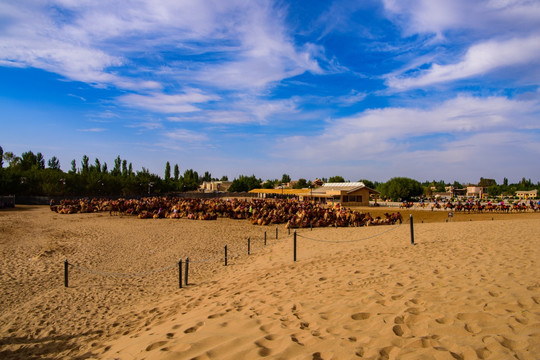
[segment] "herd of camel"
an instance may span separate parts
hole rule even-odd
[[[235,219],[247,219],[254,225],[287,224],[287,228],[326,227],[332,226],[337,227],[380,225],[391,225],[402,221],[402,215],[398,212],[385,214],[381,216],[373,217],[368,213],[364,213],[338,206],[330,206],[288,199],[202,199],[167,197],[146,197],[139,199],[95,199],[61,200],[59,204],[51,203],[50,207],[52,211],[63,214],[102,212],[107,212],[111,215],[130,216],[136,216],[141,219],[156,219],[165,218],[178,219],[183,218],[195,220],[215,220],[219,217]]]
[[[415,206],[423,208],[430,206],[431,210],[443,210],[472,213],[471,212],[477,213],[484,212],[500,212],[504,213],[515,212],[525,212],[530,210],[535,212],[540,210],[540,203],[535,203],[530,200],[528,205],[526,202],[515,202],[511,204],[507,204],[503,202],[499,203],[491,203],[493,202],[481,203],[479,200],[474,202],[470,201],[463,202],[459,201],[455,203],[451,202],[435,202],[431,204],[424,202],[420,203],[404,202],[400,205],[400,208],[411,208]]]

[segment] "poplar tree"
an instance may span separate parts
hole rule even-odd
[[[165,173],[165,181],[169,181],[171,177],[171,169],[169,161],[166,162]]]

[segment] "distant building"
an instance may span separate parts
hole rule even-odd
[[[525,191],[516,191],[516,196],[522,199],[527,199],[532,198],[534,199],[538,197],[538,191],[536,188],[535,190]]]
[[[325,183],[319,187],[299,189],[254,189],[249,192],[253,193],[257,193],[260,198],[277,197],[284,197],[288,198],[293,197],[297,198],[301,201],[315,201],[315,202],[339,204],[345,206],[369,206],[370,197],[377,197],[379,192],[368,187],[363,182],[347,182],[345,183]]]
[[[451,197],[463,197],[467,195],[467,190],[466,188],[462,189],[455,188],[454,186],[445,186],[445,192],[447,193],[451,193]]]
[[[346,206],[369,206],[369,201],[371,196],[378,197],[379,192],[366,186],[363,182],[346,182],[344,183],[325,183],[320,187],[312,190],[306,197],[315,201],[319,201],[329,203],[337,203]]]
[[[480,199],[487,198],[488,196],[486,187],[474,186],[467,186],[467,191],[466,196],[469,197],[475,197]]]
[[[200,189],[201,191],[206,192],[227,192],[230,187],[232,183],[231,181],[206,181],[201,184]]]

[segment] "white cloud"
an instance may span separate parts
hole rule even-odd
[[[104,128],[88,128],[86,129],[77,129],[77,131],[82,132],[103,132],[108,130]]]
[[[288,159],[302,163],[310,163],[317,162],[323,169],[332,165],[370,169],[374,172],[398,176],[400,172],[409,169],[407,175],[416,178],[414,171],[427,177],[440,172],[438,168],[430,168],[430,166],[445,167],[460,174],[468,173],[463,168],[470,169],[474,175],[481,169],[487,169],[486,164],[494,164],[498,161],[513,162],[533,161],[540,153],[540,144],[538,138],[540,131],[540,124],[537,119],[540,112],[540,104],[539,100],[517,101],[501,97],[481,98],[466,96],[459,96],[428,109],[412,108],[392,108],[368,110],[353,117],[336,119],[328,123],[324,131],[317,136],[293,136],[285,138],[276,145],[280,154],[287,154]],[[468,161],[475,161],[471,166]],[[498,160],[491,157],[500,156]]]
[[[461,29],[473,30],[475,35],[490,36],[500,33],[503,28],[507,36],[529,34],[538,31],[538,24],[540,20],[540,2],[533,0],[478,0],[474,1],[466,0],[382,0],[389,17],[401,25],[406,35],[421,33],[434,33],[441,39],[445,39],[445,32],[450,30]]]
[[[144,69],[137,64],[137,57],[149,58],[148,54],[160,54],[162,50],[173,51],[180,53],[191,48],[191,53],[211,54],[215,51],[219,51],[220,62],[216,64],[211,63],[170,66],[166,58],[163,63],[177,80],[189,79],[209,83],[228,89],[263,88],[269,84],[306,71],[321,72],[314,58],[316,49],[308,46],[298,49],[287,35],[282,11],[267,1],[253,3],[240,1],[218,1],[208,0],[189,2],[144,0],[136,2],[119,1],[114,3],[56,0],[45,4],[23,1],[12,4],[6,3],[0,4],[0,11],[5,19],[0,37],[0,64],[5,66],[34,67],[60,74],[69,79],[86,82],[98,86],[113,85],[122,89],[160,89],[168,79],[138,79]]]
[[[242,96],[231,99],[228,103],[219,105],[212,109],[184,114],[181,116],[169,116],[166,119],[172,122],[191,122],[221,124],[247,124],[252,123],[263,124],[267,124],[272,121],[274,117],[289,114],[294,114],[298,111],[294,100],[271,100],[263,99],[253,96]]]
[[[484,42],[474,45],[469,48],[462,61],[454,64],[442,65],[434,64],[427,70],[420,71],[420,74],[414,77],[398,76],[392,76],[387,79],[387,82],[390,87],[400,90],[428,86],[444,82],[448,82],[480,75],[496,70],[507,67],[514,67],[532,63],[536,66],[540,65],[540,61],[537,56],[540,52],[540,36],[533,37],[498,41],[493,40]]]
[[[204,94],[197,90],[191,89],[186,92],[187,93],[170,95],[159,93],[154,93],[146,95],[138,94],[130,94],[122,96],[116,99],[125,106],[148,110],[160,113],[185,113],[198,111],[200,109],[192,104],[205,103],[217,99],[216,96]]]
[[[204,142],[208,141],[208,136],[205,134],[185,129],[177,129],[164,133],[165,137],[173,140],[178,141],[193,143],[197,143]]]

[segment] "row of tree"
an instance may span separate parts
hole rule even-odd
[[[55,155],[46,162],[42,154],[29,151],[22,153],[20,157],[10,152],[4,152],[0,145],[0,195],[14,194],[19,195],[68,196],[122,196],[181,192],[197,190],[202,182],[217,180],[207,170],[202,176],[192,169],[185,170],[182,176],[177,163],[171,169],[171,164],[166,162],[163,178],[150,172],[143,167],[141,171],[134,171],[132,163],[118,156],[114,161],[113,167],[110,171],[107,164],[96,158],[92,164],[85,154],[78,167],[75,159],[71,161],[71,169],[67,172],[61,171],[59,159]],[[365,179],[360,180],[367,186],[380,192],[381,198],[397,201],[421,197],[430,197],[439,192],[445,192],[450,185],[459,190],[465,186],[457,182],[449,183],[442,181],[428,181],[421,183],[413,179],[402,177],[395,177],[384,183]],[[284,173],[281,178],[263,181],[253,175],[249,176],[241,175],[233,180],[229,192],[245,192],[258,188],[271,189],[291,185],[291,177]],[[486,188],[490,196],[513,196],[516,191],[540,189],[540,182],[535,184],[524,178],[518,183],[510,185],[506,179],[499,186],[494,179],[481,178],[478,185]],[[292,184],[293,189],[310,188],[314,186],[311,180],[301,178]],[[347,181],[341,176],[335,176],[328,178],[321,178],[322,182],[334,183]],[[227,176],[223,176],[219,180],[228,181]]]
[[[19,157],[10,152],[4,152],[0,146],[0,195],[8,195],[12,194],[21,195],[70,196],[122,196],[166,193],[197,190],[202,181],[213,180],[209,172],[205,172],[204,176],[200,176],[197,172],[192,169],[185,170],[182,176],[177,163],[174,167],[174,172],[171,177],[171,165],[167,161],[164,179],[144,168],[140,171],[134,171],[132,163],[118,156],[114,161],[113,168],[109,170],[107,163],[96,158],[91,164],[89,157],[84,155],[78,167],[76,159],[72,160],[70,171],[64,172],[60,167],[60,163],[56,155],[48,160],[46,168],[44,156],[40,153],[35,154],[31,151],[24,152]]]

